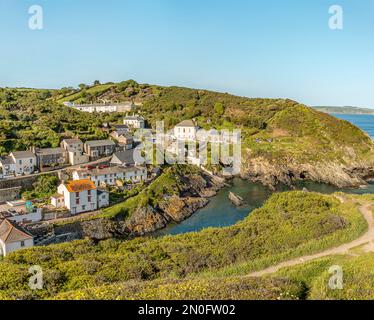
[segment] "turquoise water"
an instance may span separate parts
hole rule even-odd
[[[178,224],[172,224],[164,229],[157,232],[156,235],[164,235],[169,234],[173,235],[197,231],[210,227],[223,227],[232,225],[243,219],[247,216],[255,209],[261,206],[272,193],[260,184],[254,184],[237,178],[232,180],[232,186],[226,187],[218,192],[217,196],[211,199],[210,203],[205,207],[198,211],[188,219]],[[311,182],[305,182],[297,184],[297,189],[302,189],[305,187],[310,191],[314,191],[329,194],[338,191],[360,194],[365,193],[374,193],[374,184],[369,185],[366,189],[358,189],[340,190],[333,186]],[[374,138],[374,116],[370,115],[333,115],[339,118],[350,121],[357,126],[366,131]],[[230,190],[244,198],[248,205],[241,208],[235,207],[228,198]]]

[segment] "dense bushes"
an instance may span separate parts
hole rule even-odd
[[[33,185],[33,189],[30,191],[25,191],[22,195],[22,197],[28,200],[36,199],[47,200],[55,193],[57,192],[57,188],[59,181],[58,177],[54,175],[43,175],[38,178],[38,179]]]
[[[228,274],[254,270],[285,259],[316,251],[354,239],[365,230],[366,226],[364,219],[352,204],[342,204],[333,197],[312,193],[290,192],[275,195],[260,209],[256,210],[242,222],[232,227],[219,229],[208,229],[200,232],[154,239],[150,238],[140,238],[124,242],[111,240],[95,243],[87,240],[46,247],[33,248],[12,253],[0,264],[1,292],[3,296],[10,296],[14,297],[27,295],[29,291],[26,283],[22,281],[12,285],[14,274],[19,274],[20,279],[25,276],[25,271],[29,265],[41,265],[46,273],[45,290],[31,293],[41,297],[49,297],[52,293],[78,290],[132,280],[141,281],[162,278],[182,278],[203,272],[216,272],[221,269]]]

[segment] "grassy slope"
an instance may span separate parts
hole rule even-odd
[[[374,299],[374,253],[361,254],[363,255],[353,256],[344,255],[340,256],[332,256],[314,261],[303,265],[290,268],[283,269],[277,273],[274,277],[285,277],[299,283],[304,283],[307,290],[307,299],[324,299],[361,300],[361,299],[370,300]],[[343,273],[343,290],[332,290],[329,286],[329,278],[333,275],[328,272],[331,266],[341,266]]]
[[[124,242],[113,240],[104,241],[96,244],[87,240],[52,246],[21,250],[10,255],[0,264],[0,292],[3,297],[28,297],[33,294],[44,298],[57,293],[115,284],[128,281],[147,281],[159,279],[194,277],[202,273],[220,274],[224,276],[241,274],[253,270],[264,267],[287,258],[318,251],[353,239],[363,232],[367,226],[364,220],[352,204],[341,205],[334,197],[311,193],[290,192],[274,195],[262,208],[257,210],[242,222],[232,227],[220,229],[208,229],[201,232],[155,239],[141,238]],[[29,292],[27,285],[28,267],[35,264],[43,266],[46,286],[44,291]],[[215,272],[224,269],[220,273]]]
[[[146,282],[129,282],[73,291],[59,294],[53,299],[62,300],[157,300],[287,300],[303,299],[305,292],[305,288],[302,283],[285,279],[256,279],[240,277],[231,278],[175,280],[158,280]]]

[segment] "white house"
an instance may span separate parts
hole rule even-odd
[[[21,249],[34,246],[34,241],[33,236],[24,230],[20,228],[17,224],[7,219],[5,219],[0,222],[0,255],[5,256],[11,252]]]
[[[140,129],[145,128],[145,121],[143,117],[139,116],[129,116],[124,118],[124,124],[128,126],[130,128],[136,129]]]
[[[108,207],[110,203],[109,200],[109,192],[103,189],[98,189],[97,192],[98,207],[101,208]]]
[[[66,207],[70,211],[72,215],[77,214],[85,212],[93,211],[97,210],[98,206],[97,195],[97,189],[95,185],[92,181],[87,179],[70,181],[61,184],[58,188],[58,194],[51,197],[51,201],[52,205],[58,208]]]
[[[90,179],[97,187],[102,186],[113,186],[117,185],[117,181],[121,180],[123,181],[136,183],[147,180],[147,169],[144,167],[139,167],[135,166],[131,167],[125,167],[116,166],[112,167],[105,168],[85,169],[80,169],[73,172],[73,180]]]
[[[176,139],[181,140],[188,141],[192,141],[196,140],[196,135],[198,130],[198,126],[191,120],[187,120],[180,122],[174,129],[174,135]]]
[[[33,174],[37,165],[37,161],[36,156],[33,152],[29,151],[17,151],[10,153],[10,155],[0,160],[0,167],[2,168],[3,176],[6,177],[25,175]]]

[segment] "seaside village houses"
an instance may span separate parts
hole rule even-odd
[[[69,210],[73,215],[85,212],[94,211],[100,208],[104,207],[109,206],[109,192],[104,190],[99,190],[94,183],[94,182],[88,179],[84,179],[80,180],[74,180],[66,182],[63,182],[59,185],[57,194],[52,196],[51,201],[52,205],[57,208],[65,208]]]
[[[145,128],[145,120],[143,117],[136,115],[132,116],[128,116],[124,118],[124,124],[133,129],[141,129]]]
[[[67,153],[68,160],[71,165],[76,165],[83,164],[89,162],[89,156],[86,154],[84,154],[84,146],[83,142],[79,139],[66,139],[61,142],[61,148],[63,148]]]
[[[94,160],[99,158],[102,157],[110,156],[111,155],[115,152],[116,148],[116,144],[114,141],[110,140],[95,140],[93,141],[87,141],[84,145],[84,149],[85,153],[89,156],[91,160]]]
[[[147,169],[144,167],[140,167],[134,166],[130,167],[112,166],[114,167],[87,169],[78,169],[73,172],[73,179],[75,180],[90,179],[94,183],[96,187],[117,186],[122,186],[125,182],[134,183],[138,183],[147,180]]]
[[[2,170],[2,174],[3,178],[15,176],[28,175],[34,172],[37,165],[37,159],[35,154],[31,151],[16,151],[11,153],[5,157],[0,160],[0,167]]]
[[[113,103],[91,104],[85,104],[77,105],[73,103],[69,102],[65,102],[64,105],[78,110],[84,112],[92,113],[96,112],[101,113],[113,113],[115,112],[124,113],[133,111],[135,109],[135,105],[131,102],[117,103]]]

